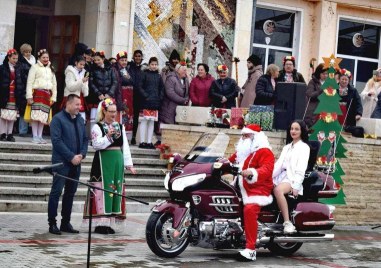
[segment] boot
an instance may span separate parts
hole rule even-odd
[[[15,139],[12,134],[8,134],[6,138],[7,141],[11,142],[15,142]]]
[[[0,135],[0,141],[6,141],[6,134],[4,133]]]

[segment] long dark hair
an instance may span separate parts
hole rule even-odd
[[[305,122],[301,120],[296,120],[292,121],[287,130],[287,135],[286,142],[287,144],[293,141],[293,140],[290,133],[292,123],[298,123],[301,129],[301,139],[304,143],[308,144],[308,130]]]

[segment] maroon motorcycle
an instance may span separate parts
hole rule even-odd
[[[182,159],[176,163],[173,168],[165,177],[164,184],[170,195],[169,200],[159,202],[154,207],[146,225],[146,239],[150,248],[157,256],[170,258],[175,257],[183,252],[189,244],[203,248],[226,249],[238,249],[245,248],[245,238],[243,222],[243,204],[239,188],[231,184],[232,178],[240,175],[239,170],[223,157],[226,157],[225,152],[230,140],[228,135],[222,133],[202,135],[190,152]],[[311,144],[310,164],[304,180],[304,195],[295,199],[287,197],[292,221],[296,228],[296,234],[283,234],[283,219],[275,200],[269,205],[262,208],[258,220],[258,235],[256,243],[257,248],[263,247],[279,255],[290,255],[297,251],[305,242],[324,242],[333,240],[334,234],[325,234],[323,231],[332,229],[335,224],[333,217],[334,206],[319,203],[317,199],[335,197],[339,190],[332,177],[323,172],[312,171],[320,144],[316,142]]]

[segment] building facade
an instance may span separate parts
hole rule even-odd
[[[141,49],[145,55],[145,62],[151,56],[157,56],[162,67],[167,60],[171,51],[176,48],[193,69],[200,62],[206,62],[212,67],[222,63],[229,64],[232,77],[238,79],[241,86],[247,77],[246,60],[251,53],[255,53],[262,58],[264,67],[272,63],[281,66],[282,58],[287,55],[295,55],[297,68],[308,81],[313,71],[309,65],[316,67],[322,58],[334,54],[343,59],[340,67],[349,69],[353,73],[355,86],[361,91],[374,70],[381,66],[380,59],[381,1],[367,0],[360,1],[354,0],[260,0],[107,0],[0,0],[0,52],[4,53],[11,47],[19,48],[22,43],[27,42],[35,49],[46,47],[50,50],[52,62],[59,71],[63,70],[76,42],[82,42],[99,50],[104,50],[108,58],[125,49],[130,53],[135,49]],[[233,62],[235,57],[242,60],[238,63]]]

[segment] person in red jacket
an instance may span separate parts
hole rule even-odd
[[[207,64],[201,63],[197,65],[197,69],[198,73],[196,77],[193,78],[190,84],[190,99],[192,103],[192,106],[209,107],[211,106],[211,102],[212,102],[209,96],[210,87],[215,79],[209,74],[209,67]]]
[[[257,229],[258,227],[257,220],[261,207],[272,203],[273,199],[271,194],[273,187],[272,173],[273,173],[275,159],[273,154],[267,137],[261,130],[260,126],[255,124],[251,124],[242,129],[242,136],[237,146],[236,151],[229,159],[230,162],[238,164],[242,175],[238,176],[238,185],[241,191],[244,205],[244,223],[246,238],[246,248],[238,253],[238,259],[242,261],[256,261],[256,253],[255,249],[257,236]],[[233,181],[234,185],[237,181]]]

